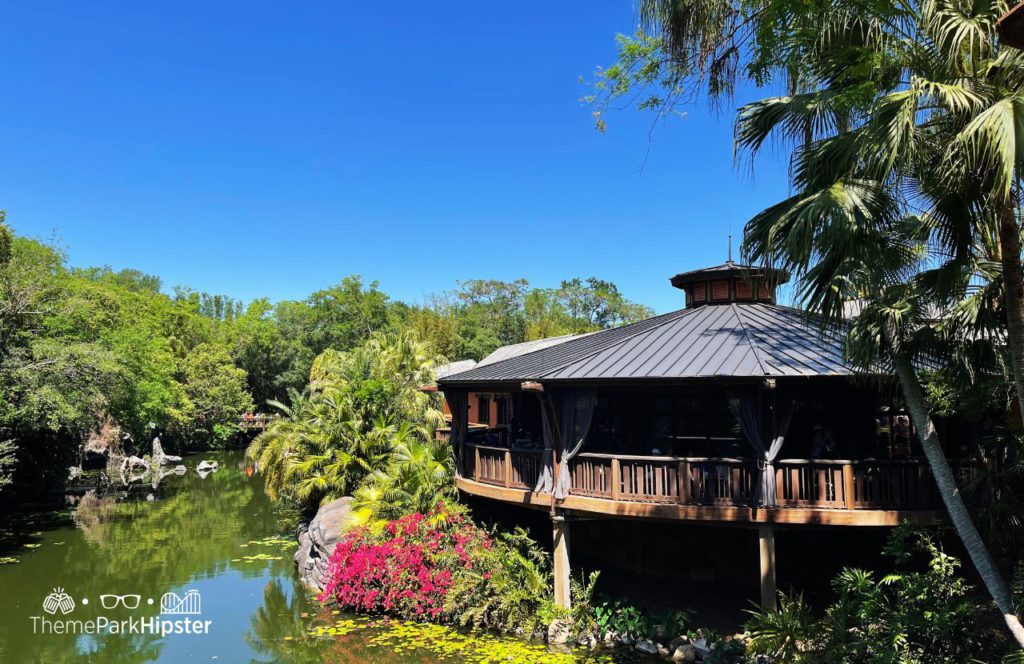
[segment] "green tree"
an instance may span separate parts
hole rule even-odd
[[[252,408],[252,400],[246,389],[246,372],[235,366],[227,349],[222,346],[203,344],[193,349],[183,361],[180,369],[186,400],[177,414],[177,432],[187,444],[194,446],[207,440],[216,445],[222,444],[235,432],[241,415]]]

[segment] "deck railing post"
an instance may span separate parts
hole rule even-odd
[[[474,465],[473,476],[474,480],[478,481],[480,473],[480,465],[481,461],[480,452],[478,447],[474,447]]]
[[[511,487],[512,479],[512,467],[511,450],[506,449],[504,453],[504,486],[507,488]]]
[[[677,496],[679,504],[686,505],[689,501],[689,479],[689,465],[687,461],[680,461],[678,465],[678,487]]]
[[[928,506],[929,502],[930,484],[930,479],[929,469],[926,463],[917,462],[917,496],[921,507],[924,508]]]
[[[843,487],[844,505],[846,509],[855,509],[855,504],[854,487],[855,483],[854,478],[854,470],[852,464],[846,462],[842,467],[843,475]]]
[[[614,456],[611,460],[611,478],[610,495],[612,500],[619,500],[621,488],[621,469],[620,460]]]

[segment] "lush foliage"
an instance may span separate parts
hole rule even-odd
[[[291,405],[277,404],[283,415],[252,441],[247,454],[265,476],[265,488],[272,497],[284,496],[312,506],[351,493],[367,475],[391,467],[418,450],[432,437],[434,428],[443,421],[436,393],[420,392],[416,387],[432,382],[432,362],[424,345],[407,332],[399,334],[378,333],[363,345],[347,353],[327,350],[314,360],[306,393],[292,392]]]
[[[866,570],[846,569],[834,578],[835,601],[817,618],[800,596],[780,596],[780,610],[754,612],[747,626],[750,652],[768,655],[778,662],[864,662],[900,664],[946,661],[968,661],[982,653],[992,656],[990,639],[984,639],[979,626],[980,609],[971,595],[971,588],[958,574],[960,561],[943,551],[927,533],[903,527],[894,533],[886,552],[898,565],[897,569],[881,578]]]
[[[452,623],[468,624],[508,631],[518,628],[534,629],[540,605],[550,601],[550,576],[542,555],[522,533],[495,535],[474,524],[463,510],[441,504],[425,514],[417,512],[389,522],[380,531],[362,527],[351,529],[338,544],[329,562],[328,579],[320,599],[349,610]]]
[[[148,454],[155,427],[170,452],[225,445],[236,438],[239,415],[249,410],[282,411],[284,421],[272,438],[294,441],[300,433],[308,447],[306,481],[297,491],[313,502],[339,488],[354,489],[363,475],[400,460],[389,453],[407,440],[403,453],[414,459],[431,452],[420,432],[436,425],[437,413],[423,407],[428,398],[406,388],[428,382],[430,365],[437,358],[481,357],[503,344],[524,341],[530,336],[576,332],[629,322],[648,312],[624,299],[613,284],[596,279],[568,280],[557,290],[530,289],[526,282],[469,281],[421,306],[392,301],[375,283],[351,276],[302,300],[273,303],[261,298],[246,304],[226,296],[176,287],[166,293],[159,278],[131,269],[73,268],[58,244],[16,236],[0,213],[0,486],[16,481],[22,497],[65,481],[69,466],[77,463],[82,444],[108,424],[128,438],[126,452]],[[363,450],[350,459],[332,452],[340,439]],[[390,351],[385,363],[372,358],[385,345]],[[437,473],[404,473],[423,481]]]

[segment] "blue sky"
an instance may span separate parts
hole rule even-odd
[[[562,278],[594,275],[615,281],[627,296],[664,311],[680,307],[681,296],[665,279],[673,273],[724,260],[729,222],[736,234],[748,217],[787,194],[784,163],[773,155],[759,160],[754,175],[733,165],[731,114],[716,115],[700,104],[650,133],[652,116],[632,110],[615,112],[604,135],[595,131],[580,79],[615,60],[615,33],[632,31],[636,18],[631,2],[565,0],[554,3],[354,3],[346,2],[6,3],[0,11],[5,36],[0,41],[0,146],[0,202],[16,232],[60,239],[74,264],[134,267],[161,276],[166,288],[179,284],[241,298],[296,299],[353,273],[377,280],[390,295],[410,302],[452,287],[458,279],[527,277],[536,286],[554,286]],[[739,101],[761,94],[745,90]]]

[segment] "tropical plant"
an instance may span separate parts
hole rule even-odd
[[[407,333],[379,333],[351,352],[325,351],[312,362],[308,388],[302,393],[290,390],[291,406],[271,402],[283,415],[252,441],[246,455],[266,477],[266,491],[273,497],[286,496],[310,507],[354,492],[368,475],[376,477],[360,494],[359,513],[369,523],[378,512],[390,518],[406,513],[404,507],[428,509],[447,489],[440,485],[450,477],[447,449],[430,442],[435,427],[443,421],[436,395],[416,389],[432,380],[433,361],[423,344]],[[397,474],[385,476],[385,468]]]
[[[352,507],[348,517],[348,526],[367,526],[378,528],[385,522],[413,512],[427,512],[440,500],[448,501],[455,497],[452,451],[446,443],[435,439],[416,436],[410,431],[400,439],[396,439],[387,468],[372,471],[354,492]]]
[[[549,601],[551,581],[546,555],[520,530],[497,535],[473,523],[463,507],[440,504],[427,513],[417,512],[389,522],[376,531],[364,527],[352,528],[341,539],[330,559],[325,588],[319,599],[345,609],[447,623],[467,624],[504,631],[523,629],[532,632],[536,627],[539,606]]]
[[[769,656],[781,664],[800,662],[876,662],[880,664],[902,664],[910,662],[969,661],[973,658],[998,656],[998,649],[980,635],[977,625],[980,609],[971,596],[971,587],[957,573],[961,561],[944,552],[929,533],[904,526],[893,532],[885,552],[897,565],[895,570],[879,579],[870,571],[851,568],[844,569],[833,580],[836,598],[820,618],[816,618],[800,596],[788,597],[782,594],[778,611],[753,610],[747,627],[749,653]]]

